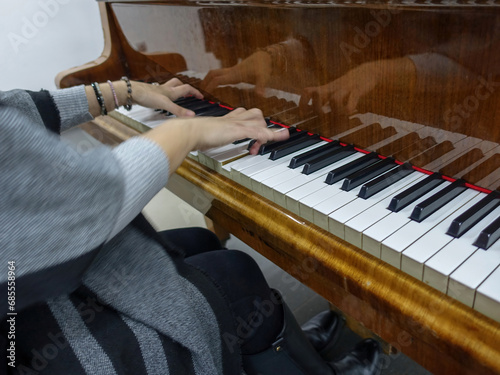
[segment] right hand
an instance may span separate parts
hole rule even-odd
[[[213,70],[209,71],[201,84],[201,88],[207,92],[211,92],[219,86],[227,84],[234,84],[243,82],[255,84],[255,92],[259,95],[263,96],[272,71],[272,63],[271,56],[266,51],[257,51],[240,63],[232,67]]]
[[[204,150],[225,145],[240,139],[250,138],[256,140],[250,150],[250,154],[256,154],[260,146],[269,141],[286,140],[289,136],[289,131],[277,131],[268,129],[261,111],[255,108],[248,110],[241,108],[237,108],[225,116],[219,117],[199,117],[191,120],[192,125],[191,129],[193,138],[197,140],[193,149],[198,150]]]

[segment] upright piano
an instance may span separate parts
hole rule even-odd
[[[248,139],[221,148],[189,155],[167,186],[207,216],[331,302],[369,335],[377,336],[392,353],[401,351],[435,374],[500,374],[500,207],[500,48],[500,7],[490,0],[297,0],[199,0],[99,1],[105,40],[104,54],[95,61],[60,73],[55,80],[60,88],[123,77],[149,82],[164,82],[174,77],[203,90],[205,101],[184,101],[199,114],[222,114],[238,106],[261,108],[271,127],[287,126],[294,140],[285,145],[272,145],[259,156],[247,156]],[[83,127],[103,143],[118,143],[169,119],[170,114],[136,106],[129,112],[120,110]],[[225,72],[239,72],[231,82],[213,80]]]

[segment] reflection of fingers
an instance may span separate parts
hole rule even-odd
[[[303,108],[307,107],[311,99],[311,93],[308,91],[304,91],[301,96],[299,102],[299,107]]]
[[[352,114],[356,112],[357,107],[359,99],[357,95],[351,93],[349,96],[346,106],[346,114]]]
[[[316,91],[312,93],[312,102],[314,110],[317,113],[321,113],[323,105],[321,97],[317,91]]]

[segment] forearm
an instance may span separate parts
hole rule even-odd
[[[141,136],[157,144],[163,151],[169,161],[169,175],[175,172],[175,171],[185,158],[189,152],[195,150],[197,145],[196,135],[193,130],[193,125],[191,119],[185,119],[181,120],[175,119],[171,119],[167,124],[153,129],[142,135]]]
[[[116,107],[117,103],[119,107],[127,104],[128,92],[126,82],[122,80],[111,82],[115,93],[114,95],[110,83],[99,83],[99,88],[102,94],[102,96],[107,112],[112,112]],[[93,87],[89,85],[85,86],[85,91],[87,98],[89,107],[89,111],[92,115],[94,117],[100,116],[102,111]],[[130,84],[134,85],[134,81]],[[114,99],[116,94],[116,100]]]

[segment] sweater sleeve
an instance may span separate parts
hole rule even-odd
[[[85,91],[85,85],[81,85],[70,88],[60,90],[50,91],[50,95],[51,95],[60,117],[60,130],[61,132],[75,126],[93,120],[93,116],[89,113],[89,106]]]
[[[169,172],[169,161],[162,149],[156,144],[145,138],[136,137],[122,143],[113,150],[113,154],[121,167],[123,173],[124,183],[124,195],[123,204],[118,214],[115,225],[108,238],[108,240],[112,238],[135,218],[142,210],[145,206],[167,183]]]
[[[455,90],[464,90],[470,88],[475,81],[476,74],[458,63],[454,60],[443,54],[432,52],[408,56],[413,62],[417,71],[417,90],[422,92],[429,91],[430,87],[439,92],[452,82],[455,86]]]
[[[126,225],[134,215],[142,209],[144,203],[164,185],[168,176],[168,163],[164,154],[154,144],[142,139],[131,140],[113,150],[105,146],[95,148],[82,154],[68,146],[55,135],[14,108],[0,106],[0,189],[4,192],[0,196],[0,259],[3,264],[14,261],[16,268],[16,312],[35,303],[72,291],[81,284],[81,279],[103,244]],[[6,291],[8,283],[7,272],[0,273],[0,290]],[[0,312],[7,313],[7,299],[0,300]]]

